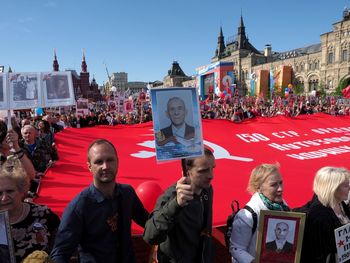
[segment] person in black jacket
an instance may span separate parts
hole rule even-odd
[[[336,247],[334,230],[346,224],[350,223],[350,212],[349,207],[343,202],[348,199],[348,197],[350,186],[349,187],[350,171],[345,168],[329,167],[322,167],[316,174],[313,185],[313,190],[317,197],[314,197],[307,213],[301,257],[301,263],[306,262],[320,263],[327,262],[331,263],[336,262],[336,255],[337,251]]]
[[[213,191],[211,186],[211,182],[213,178],[213,170],[215,167],[215,158],[210,150],[205,149],[205,155],[201,157],[185,159],[185,163],[187,174],[181,178],[174,184],[167,189],[163,195],[158,198],[156,205],[145,226],[143,237],[146,242],[152,245],[159,245],[156,262],[162,263],[175,262],[207,263],[212,262],[211,240],[212,224],[212,211]]]

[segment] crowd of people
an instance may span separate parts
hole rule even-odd
[[[208,99],[200,101],[200,110],[202,119],[226,119],[237,123],[257,117],[267,117],[284,116],[292,118],[304,114],[314,114],[320,112],[334,116],[346,116],[350,115],[350,99],[340,97],[328,96],[326,97],[290,95],[288,98],[276,97],[270,100],[265,99],[262,97],[243,97],[235,96],[229,99]],[[72,127],[76,128],[91,127],[98,125],[109,125],[113,126],[121,124],[137,124],[152,121],[152,109],[150,101],[146,101],[141,104],[138,99],[134,99],[133,105],[135,105],[134,110],[126,113],[110,109],[96,105],[92,105],[87,114],[76,114],[74,109],[68,111],[61,114],[56,113],[51,118],[54,123],[58,122],[61,128]],[[23,112],[17,114],[21,119],[26,118],[34,118],[34,113]]]
[[[117,178],[119,162],[117,150],[112,143],[104,139],[92,141],[87,152],[87,163],[92,176],[92,184],[80,192],[67,206],[61,219],[49,208],[35,203],[35,196],[38,184],[47,169],[53,165],[59,158],[55,143],[55,134],[68,127],[86,127],[98,125],[116,125],[120,115],[108,112],[91,111],[89,115],[82,118],[67,114],[48,114],[42,117],[24,117],[19,121],[12,117],[12,128],[8,130],[6,121],[0,121],[0,212],[7,211],[11,228],[12,240],[16,262],[24,262],[36,253],[44,253],[45,262],[72,262],[77,259],[81,262],[136,262],[131,233],[131,222],[135,222],[144,229],[143,240],[153,247],[150,262],[213,262],[214,255],[212,245],[212,208],[214,193],[210,182],[214,179],[215,158],[211,150],[206,149],[203,157],[182,159],[183,170],[178,180],[161,195],[151,213],[147,211],[131,186],[119,183]],[[335,229],[350,222],[349,196],[350,184],[350,170],[338,167],[323,167],[316,174],[314,180],[314,196],[308,205],[303,244],[300,262],[336,262]],[[248,189],[252,196],[246,207],[238,212],[233,221],[229,249],[233,262],[242,263],[256,262],[256,247],[257,233],[256,226],[262,210],[291,211],[299,211],[289,207],[283,197],[284,185],[278,164],[261,164],[253,169],[248,184]],[[273,116],[274,108],[283,107],[287,112],[291,107],[283,102],[270,103],[260,100],[246,98],[232,103],[217,103],[206,101],[201,104],[203,118],[222,118],[240,121],[258,116]],[[297,246],[285,239],[290,227],[286,222],[278,222],[274,227],[276,239],[266,244],[266,250],[295,255]],[[308,101],[300,99],[292,103],[300,105],[298,114],[311,114],[317,111],[329,110],[337,108],[337,114],[349,114],[349,106],[341,100],[324,104],[320,101]],[[126,120],[132,116],[142,116],[126,122],[127,124],[138,123],[152,118],[151,109],[146,107],[144,112],[130,113]],[[9,254],[1,253],[1,262],[10,262]],[[235,120],[238,110],[241,118]],[[3,247],[10,244],[0,244],[3,252]]]

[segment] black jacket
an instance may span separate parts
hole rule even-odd
[[[188,139],[187,140],[194,138],[195,131],[194,127],[187,124],[185,124],[185,132],[184,139]],[[164,134],[165,138],[169,138],[169,137],[173,136],[172,127],[172,125],[169,126],[160,130]]]
[[[143,237],[146,242],[152,245],[159,244],[158,255],[159,263],[169,262],[174,263],[184,262],[185,263],[203,263],[212,262],[211,231],[212,233],[212,201],[213,193],[211,188],[203,190],[200,196],[195,195],[193,200],[185,207],[181,207],[177,204],[176,197],[176,192],[175,185],[172,185],[163,195],[158,198],[155,208],[146,224]]]
[[[283,247],[279,252],[281,253],[285,253],[292,252],[293,248],[293,244],[292,244],[287,241],[286,241]],[[275,240],[267,243],[266,244],[266,249],[274,251],[277,251],[277,245]]]
[[[332,208],[323,206],[320,202],[316,196],[313,200],[307,213],[304,234],[302,251],[301,256],[301,263],[307,263],[311,262],[316,263],[325,263],[327,258],[327,257],[331,257],[329,263],[335,263],[335,255],[337,251],[335,241],[335,235],[334,230],[342,226],[342,224],[338,218],[335,214]],[[350,218],[350,212],[348,206],[344,203],[342,203],[343,208],[347,216]]]

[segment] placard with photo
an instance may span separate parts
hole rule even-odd
[[[83,98],[79,98],[76,102],[76,116],[87,116],[89,112],[88,105],[88,99]]]
[[[71,72],[47,72],[41,74],[42,86],[43,95],[44,99],[44,107],[63,106],[75,105],[74,89],[73,88],[72,77]]]
[[[154,130],[156,154],[157,161],[163,161],[202,156],[204,152],[204,147],[202,134],[201,119],[199,107],[198,93],[196,88],[188,87],[174,87],[170,88],[159,88],[151,89],[152,110]]]
[[[305,213],[288,212],[280,211],[262,210],[260,214],[258,231],[257,242],[257,249],[256,262],[263,263],[296,263],[300,261],[301,249],[303,237],[305,221]]]
[[[12,240],[11,229],[9,221],[8,212],[6,211],[1,211],[0,214],[0,262],[3,263],[15,263],[15,259],[13,245]]]
[[[7,88],[6,90],[7,84],[6,86],[7,80],[7,74],[0,73],[0,110],[7,110],[9,106],[8,105]]]

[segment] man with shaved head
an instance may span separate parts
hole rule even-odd
[[[148,214],[134,190],[130,185],[116,183],[115,180],[118,170],[119,160],[116,149],[112,143],[104,139],[98,139],[90,144],[87,157],[88,161],[87,166],[93,177],[93,181],[91,185],[76,196],[65,209],[56,237],[54,247],[52,251],[51,256],[55,263],[66,263],[79,246],[80,263],[95,262],[112,263],[119,262],[132,263],[136,261],[134,253],[131,236],[131,224],[132,220],[142,227],[144,227]]]
[[[279,253],[286,253],[291,252],[293,248],[293,244],[287,241],[287,237],[289,232],[289,225],[285,222],[281,221],[281,222],[276,223],[274,231],[276,239],[270,242],[266,242],[266,249],[268,250],[272,250]]]

